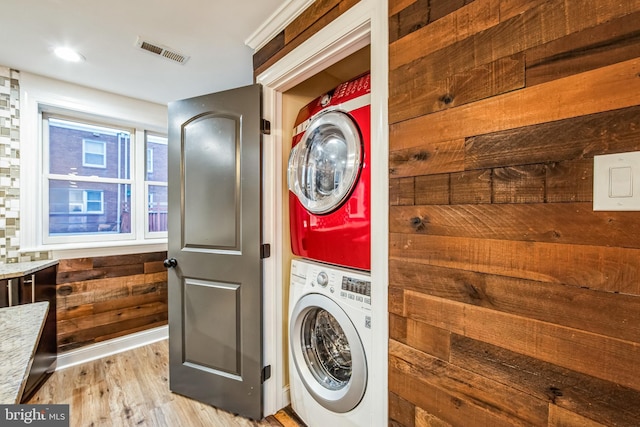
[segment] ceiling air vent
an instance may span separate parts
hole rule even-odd
[[[176,62],[181,64],[185,64],[190,57],[176,52],[170,48],[163,45],[145,40],[138,36],[135,46],[139,48],[152,54],[160,56],[171,61]]]

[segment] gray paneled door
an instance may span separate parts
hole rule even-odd
[[[262,330],[261,199],[261,89],[258,84],[218,93],[169,103],[169,230],[168,258],[164,263],[168,267],[170,374],[170,389],[175,392],[249,418],[262,419],[263,406],[261,374],[263,369]]]

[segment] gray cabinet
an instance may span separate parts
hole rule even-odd
[[[57,358],[56,294],[56,284],[57,266],[54,265],[20,278],[19,292],[20,296],[20,303],[25,303],[49,301],[49,309],[41,336],[34,358],[30,373],[26,383],[23,395],[23,401],[27,400],[48,377],[55,370]]]
[[[8,289],[9,285],[8,280],[0,280],[0,308],[10,306],[10,299],[8,293]]]
[[[6,307],[37,302],[49,301],[49,309],[22,396],[22,401],[27,401],[55,369],[57,357],[56,295],[57,262],[35,262],[29,263],[8,264],[1,267],[7,271],[0,271],[3,277],[0,281],[0,307]]]
[[[7,307],[20,304],[20,286],[21,278],[11,278],[11,279],[0,280],[0,307]]]

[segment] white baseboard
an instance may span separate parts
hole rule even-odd
[[[56,370],[64,369],[73,366],[105,357],[139,347],[168,338],[168,325],[155,328],[131,334],[66,352],[58,353]]]

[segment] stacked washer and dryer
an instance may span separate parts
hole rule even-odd
[[[293,409],[308,426],[368,426],[372,424],[371,415],[373,411],[368,373],[372,348],[370,258],[370,77],[368,73],[342,84],[316,99],[300,110],[294,126],[294,133],[288,168],[291,245],[293,253],[300,257],[292,261],[289,300],[289,363],[291,402]]]

